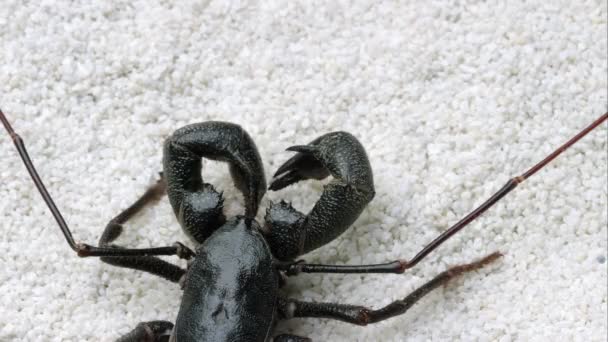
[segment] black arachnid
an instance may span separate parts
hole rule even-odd
[[[406,297],[376,309],[350,304],[308,302],[286,297],[279,290],[285,278],[303,273],[401,273],[419,263],[423,258],[564,151],[608,118],[607,112],[544,159],[522,174],[511,179],[494,195],[430,243],[411,259],[371,265],[334,265],[310,264],[297,258],[332,241],[348,229],[375,195],[372,170],[364,148],[354,136],[345,132],[333,132],[322,135],[305,145],[291,146],[288,150],[296,153],[277,170],[271,183],[267,186],[261,158],[251,137],[237,124],[213,121],[189,125],[178,130],[164,142],[162,178],[128,208],[111,220],[102,233],[98,245],[77,243],[38,175],[26,151],[23,141],[13,129],[4,114],[0,110],[0,119],[13,140],[29,172],[62,231],[70,247],[81,257],[100,257],[103,261],[113,265],[145,271],[181,285],[183,294],[176,321],[144,321],[118,340],[123,342],[146,341],[308,341],[308,338],[289,334],[275,334],[274,327],[278,321],[298,317],[327,318],[359,325],[373,324],[402,314],[428,293],[455,277],[480,268],[498,259],[501,255],[498,251],[471,263],[452,267],[433,278]],[[157,200],[166,193],[178,221],[195,246],[195,251],[178,242],[169,246],[135,249],[112,244],[122,233],[124,223],[147,205]],[[303,214],[285,202],[270,204],[262,225],[255,220],[259,205],[267,189],[276,191],[302,180],[313,179],[321,180],[331,175],[334,179],[324,186],[323,194],[309,213]],[[222,196],[211,184],[204,182],[201,172],[203,158],[226,162],[236,187],[244,196],[245,212],[235,217],[225,217]],[[154,256],[175,255],[189,261],[187,270]]]

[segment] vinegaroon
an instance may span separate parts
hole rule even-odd
[[[287,148],[297,153],[278,169],[268,189],[276,191],[302,180],[334,177],[325,187],[320,199],[309,213],[304,215],[285,202],[270,205],[265,216],[265,225],[260,225],[255,219],[259,204],[267,189],[261,158],[251,137],[238,125],[222,122],[205,122],[182,127],[165,141],[162,178],[128,208],[111,220],[106,227],[97,246],[76,242],[31,162],[22,139],[13,129],[4,114],[0,111],[0,119],[11,137],[27,169],[64,235],[70,247],[81,257],[97,256],[109,264],[148,272],[180,284],[184,292],[176,323],[165,321],[143,322],[119,341],[301,341],[309,338],[286,334],[271,337],[277,321],[294,317],[323,317],[360,325],[375,323],[404,313],[422,297],[455,277],[480,268],[498,259],[501,255],[498,251],[474,262],[453,267],[441,273],[403,299],[396,301],[376,310],[360,306],[331,303],[305,302],[283,297],[278,291],[284,278],[302,273],[401,273],[417,264],[427,255],[581,138],[608,119],[607,112],[544,159],[521,175],[513,178],[485,202],[435,239],[411,259],[371,265],[335,265],[309,264],[297,258],[334,240],[356,220],[375,194],[372,171],[364,148],[354,136],[345,132],[334,132],[323,135],[307,144]],[[139,249],[121,247],[111,243],[122,233],[124,223],[144,207],[166,194],[181,226],[196,246],[195,252],[178,242],[171,246]],[[212,185],[204,182],[201,175],[202,158],[227,162],[234,184],[244,197],[245,214],[227,219],[223,212],[223,198]],[[155,257],[161,255],[175,255],[189,261],[187,270]]]

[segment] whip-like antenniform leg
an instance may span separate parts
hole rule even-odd
[[[335,179],[325,186],[321,197],[307,216],[302,214],[283,201],[278,204],[271,204],[265,217],[268,232],[266,236],[274,255],[280,260],[290,260],[324,245],[339,236],[357,219],[367,204],[371,201],[375,194],[371,167],[364,148],[354,136],[345,132],[333,132],[324,135],[303,146],[292,146],[287,150],[299,152],[279,168],[269,188],[271,190],[278,190],[299,181],[309,179],[323,179],[331,174]]]
[[[38,174],[28,154],[22,139],[13,129],[2,111],[0,109],[0,120],[11,137],[26,167],[36,186],[59,226],[68,244],[80,257],[97,256],[140,256],[163,255],[176,255],[182,258],[188,259],[194,255],[192,251],[179,242],[167,247],[145,248],[139,249],[125,248],[97,247],[82,243],[76,243],[67,224],[55,204]]]
[[[381,264],[369,265],[334,265],[306,264],[302,262],[289,263],[280,265],[281,269],[285,270],[288,275],[293,275],[301,272],[308,273],[401,273],[417,264],[426,256],[448,239],[478,217],[520,184],[554,159],[560,154],[587,134],[608,119],[608,112],[607,112],[541,161],[520,176],[515,177],[511,179],[496,193],[485,202],[447,230],[425,247],[409,261],[399,260]]]

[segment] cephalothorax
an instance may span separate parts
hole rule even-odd
[[[293,146],[287,149],[297,153],[278,169],[268,189],[279,190],[296,182],[309,179],[323,179],[331,175],[334,179],[325,186],[321,197],[308,214],[303,214],[284,201],[269,206],[262,226],[254,219],[267,188],[262,161],[251,137],[238,125],[222,122],[207,122],[186,126],[177,131],[165,141],[162,178],[128,208],[108,223],[97,246],[76,243],[69,229],[45,188],[28,156],[23,142],[0,110],[0,119],[12,138],[29,172],[60,227],[70,247],[81,257],[98,256],[110,264],[148,272],[180,284],[184,292],[176,323],[165,321],[143,322],[118,341],[309,341],[306,337],[284,334],[273,337],[273,329],[277,321],[294,317],[322,317],[363,325],[378,322],[404,313],[424,295],[458,275],[478,269],[499,258],[501,253],[496,252],[470,264],[456,266],[441,273],[406,297],[375,310],[360,306],[331,303],[305,302],[283,297],[279,290],[283,277],[301,273],[402,273],[416,264],[442,243],[489,208],[502,197],[608,118],[606,113],[542,161],[520,176],[512,178],[496,194],[433,241],[409,261],[398,260],[382,264],[345,266],[310,264],[295,259],[326,244],[342,234],[358,217],[374,196],[373,174],[365,150],[354,136],[345,132],[334,132],[323,135],[306,145]],[[195,245],[195,252],[180,243],[165,247],[138,249],[125,248],[111,243],[121,235],[124,223],[145,206],[157,200],[166,193],[180,225]],[[229,218],[224,215],[222,195],[210,184],[204,182],[201,174],[202,158],[227,162],[234,184],[244,197],[245,215]],[[190,261],[187,270],[155,257],[159,255],[175,255]]]

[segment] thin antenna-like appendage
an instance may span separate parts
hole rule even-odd
[[[487,210],[521,183],[546,165],[569,147],[575,143],[595,128],[608,119],[608,111],[591,124],[540,162],[535,165],[520,176],[515,177],[511,179],[496,193],[485,202],[439,236],[428,245],[421,250],[414,258],[406,262],[402,266],[405,270],[414,266],[419,262],[427,255]]]
[[[33,164],[28,154],[22,139],[13,129],[2,110],[0,108],[0,120],[11,137],[27,170],[60,228],[65,238],[71,249],[77,252],[78,256],[84,257],[91,256],[139,256],[162,255],[177,255],[182,258],[189,258],[195,254],[185,246],[179,243],[172,246],[141,249],[116,248],[104,247],[97,247],[81,243],[76,243],[64,219],[44,185]]]
[[[74,240],[72,235],[65,221],[45,187],[34,166],[28,154],[22,139],[13,129],[0,108],[0,119],[11,137],[26,167],[26,168],[47,205],[52,213],[69,245],[74,251],[78,252],[78,247]]]
[[[521,175],[510,179],[504,186],[481,205],[443,233],[425,247],[409,261],[399,260],[380,264],[364,265],[337,265],[315,264],[308,264],[302,261],[277,263],[277,267],[281,270],[285,271],[287,276],[302,273],[401,273],[419,263],[422,259],[463,228],[478,217],[521,183],[546,165],[569,147],[575,143],[595,128],[608,119],[608,111],[591,124],[540,162]]]

